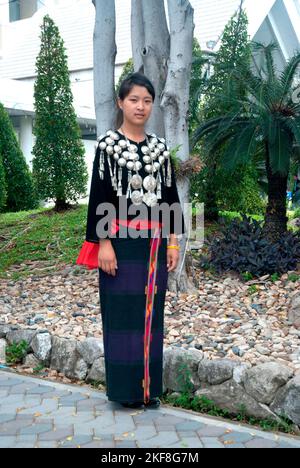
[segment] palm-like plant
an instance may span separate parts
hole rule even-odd
[[[261,66],[254,71],[242,64],[234,69],[225,94],[218,96],[224,110],[224,100],[230,104],[228,114],[207,120],[197,128],[191,138],[191,147],[204,138],[212,153],[220,148],[225,146],[222,156],[222,165],[226,171],[230,171],[239,163],[246,163],[259,152],[263,154],[268,182],[268,204],[265,216],[264,233],[271,240],[278,240],[287,229],[286,202],[286,192],[291,159],[295,148],[300,145],[300,103],[296,96],[297,85],[295,80],[300,60],[300,52],[296,53],[290,60],[282,72],[278,73],[275,66],[274,53],[278,46],[272,43],[266,46],[258,43],[252,43],[253,51],[262,54],[263,62]],[[239,91],[241,83],[245,86],[246,92],[243,97]]]

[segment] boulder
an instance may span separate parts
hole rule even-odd
[[[24,364],[26,367],[34,369],[35,368],[40,364],[42,363],[36,358],[34,354],[29,354],[25,357]]]
[[[260,403],[270,404],[274,399],[277,392],[282,387],[293,377],[293,373],[287,366],[274,362],[270,362],[264,364],[258,365],[246,371],[244,382],[244,386],[247,393]]]
[[[31,346],[35,356],[39,361],[41,361],[47,365],[50,363],[50,359],[52,346],[52,339],[50,334],[48,333],[38,333],[33,339],[31,343]]]
[[[7,333],[10,331],[10,327],[6,325],[0,325],[0,339],[2,338],[6,338]]]
[[[198,375],[200,382],[205,382],[211,385],[217,385],[222,383],[233,378],[233,372],[235,368],[239,366],[239,362],[227,359],[219,359],[215,360],[202,360],[199,366],[198,371]]]
[[[77,351],[88,365],[92,365],[93,364],[95,360],[104,355],[104,350],[103,341],[99,339],[91,338],[87,338],[86,340],[77,344]]]
[[[76,374],[81,376],[77,378],[81,378],[84,373],[87,372],[87,364],[85,370],[84,362],[77,352],[77,341],[65,338],[53,337],[51,358],[50,367],[55,370],[64,374],[69,378],[74,378]],[[76,363],[79,359],[79,364]]]
[[[228,410],[232,414],[236,415],[244,411],[248,415],[260,419],[269,419],[278,421],[280,419],[265,405],[257,402],[256,400],[246,393],[243,387],[232,379],[233,380],[228,380],[220,385],[209,386],[200,389],[195,392],[195,396],[204,396],[213,401],[215,405],[224,410]]]
[[[99,357],[101,358],[96,359],[93,364],[88,374],[87,378],[87,382],[98,381],[96,382],[106,383],[105,364],[105,362],[104,357]]]
[[[80,380],[85,380],[88,373],[88,366],[84,360],[85,359],[79,358],[76,362],[76,364],[73,373],[72,372],[69,374],[71,378],[77,379]]]
[[[187,349],[170,346],[164,349],[163,358],[163,384],[164,390],[183,391],[188,383],[191,387],[190,390],[193,391],[199,387],[200,383],[198,373],[199,362],[203,359],[203,352],[194,348]]]
[[[2,339],[0,339],[0,364],[5,364],[6,362],[6,348],[7,344],[6,340]]]
[[[294,378],[289,381],[286,386],[279,390],[274,401],[270,406],[271,410],[280,416],[286,416],[297,425],[300,426],[300,374],[297,374]]]

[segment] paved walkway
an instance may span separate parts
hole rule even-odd
[[[0,371],[0,448],[56,448],[60,447],[105,448],[134,448],[138,447],[151,448],[269,448],[300,448],[300,438],[279,435],[272,433],[266,433],[245,425],[241,425],[216,418],[201,416],[192,411],[171,408],[162,404],[159,409],[127,409],[117,403],[108,401],[105,393],[74,385],[66,385],[25,376],[9,371]]]

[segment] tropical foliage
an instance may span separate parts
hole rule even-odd
[[[274,53],[278,47],[274,44],[268,45],[253,43],[253,53],[260,54],[262,59],[262,66],[255,71],[241,63],[230,72],[230,79],[226,90],[219,96],[220,104],[229,106],[227,112],[220,116],[209,119],[195,130],[193,137],[194,143],[204,138],[211,154],[223,147],[221,162],[223,169],[229,173],[239,164],[247,164],[259,153],[263,155],[268,182],[268,203],[265,215],[264,233],[270,239],[276,241],[287,231],[286,200],[286,193],[291,161],[295,151],[295,146],[300,144],[300,102],[294,99],[296,87],[295,78],[300,62],[300,53],[296,53],[290,60],[282,72],[276,71]],[[239,93],[241,82],[245,90],[244,96]]]

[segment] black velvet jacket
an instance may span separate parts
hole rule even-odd
[[[141,218],[138,208],[134,215],[126,213],[126,217],[120,216],[119,207],[119,198],[112,186],[106,151],[104,149],[104,179],[101,180],[99,174],[99,166],[100,152],[99,143],[105,140],[106,136],[99,140],[94,159],[88,207],[86,233],[86,241],[95,243],[99,243],[99,237],[96,231],[97,224],[104,216],[108,216],[106,211],[103,215],[96,214],[96,210],[99,204],[106,202],[111,203],[115,206],[117,218],[130,220],[136,218]],[[158,200],[158,205],[165,202],[170,206],[176,202],[180,204],[176,183],[176,181],[172,159],[170,159],[171,163],[171,187],[167,187],[164,182],[162,176],[161,190],[162,198]],[[174,233],[179,235],[186,233],[183,212],[180,205],[178,205],[181,219],[175,223],[175,217],[178,211],[170,210],[170,219],[169,224],[171,228],[166,231],[168,235]],[[132,203],[130,198],[126,199],[126,192],[128,183],[127,176],[128,170],[124,168],[122,177],[123,197],[128,210]],[[144,168],[145,164],[142,159],[144,155],[141,151],[141,147],[146,144],[146,140],[138,143],[130,139],[130,142],[137,145],[141,163],[144,165],[139,172],[143,179],[147,174]],[[142,203],[147,213],[147,219],[151,221],[151,210],[154,209]],[[161,210],[159,210],[159,219],[152,217],[162,223]],[[165,160],[165,170],[167,174],[167,160]],[[109,230],[107,235],[101,237],[109,239]],[[123,135],[120,132],[116,131],[122,139]],[[113,168],[114,161],[111,155],[112,166]],[[117,233],[112,237],[119,237]],[[149,140],[152,136],[147,134]],[[106,228],[108,231],[108,223]],[[162,175],[162,168],[160,170]]]

